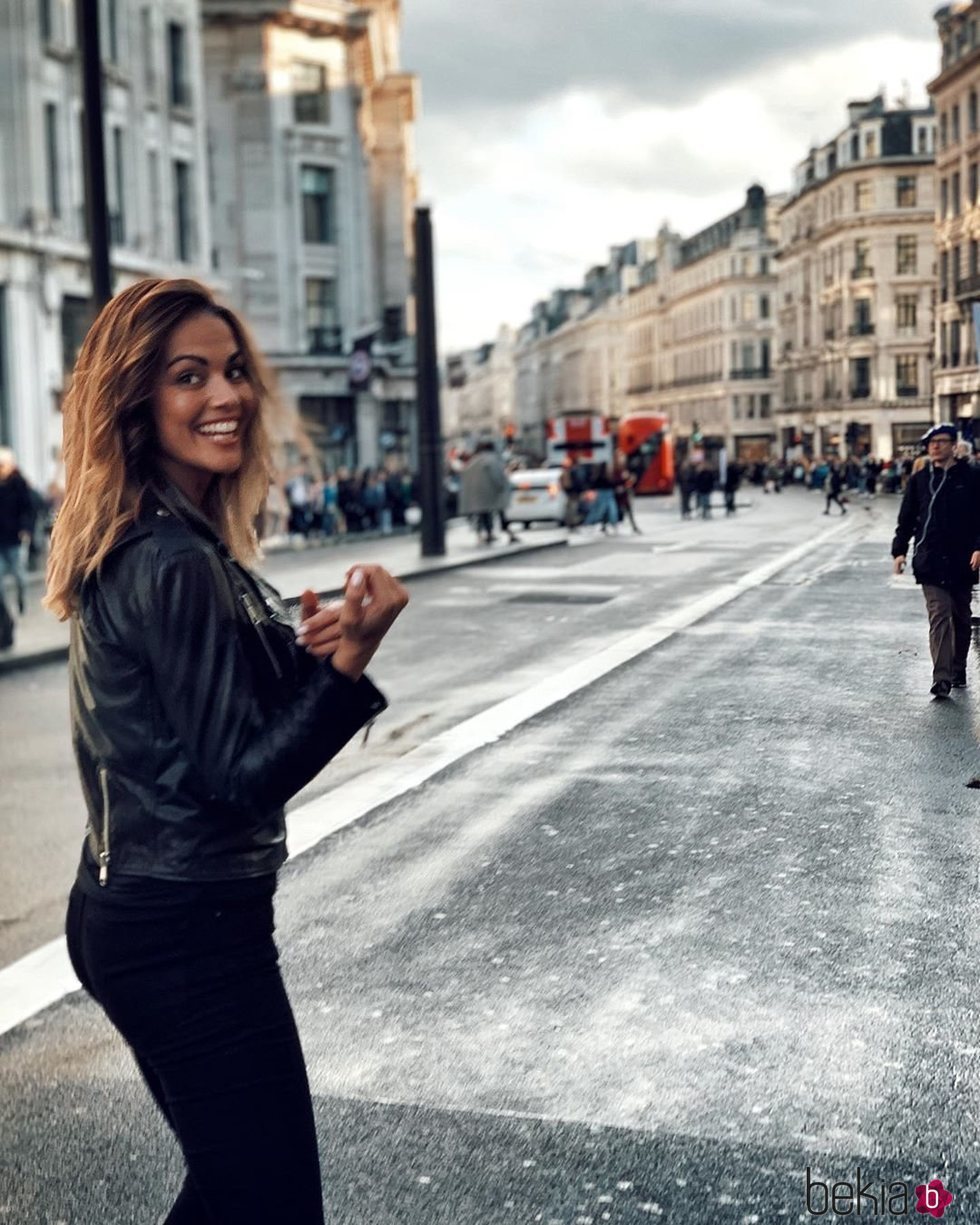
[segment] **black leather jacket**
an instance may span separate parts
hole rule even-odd
[[[147,493],[139,518],[107,556],[98,575],[85,583],[71,626],[70,683],[73,742],[88,814],[87,843],[104,885],[112,872],[183,881],[228,880],[274,872],[286,858],[284,805],[366,724],[386,707],[385,699],[365,676],[355,683],[295,646],[294,633],[277,592],[250,571],[238,565],[210,527],[174,488]]]
[[[891,551],[893,557],[906,556],[911,538],[915,540],[912,568],[917,583],[957,590],[967,588],[977,583],[977,573],[969,565],[972,553],[980,549],[980,473],[961,459],[945,470],[927,464],[909,479],[901,505]]]

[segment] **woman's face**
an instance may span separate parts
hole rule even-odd
[[[244,460],[243,442],[250,421],[257,408],[257,399],[244,365],[244,356],[228,323],[209,312],[202,312],[185,319],[170,335],[154,395],[154,416],[161,469],[191,500],[200,505],[213,478],[236,472]]]

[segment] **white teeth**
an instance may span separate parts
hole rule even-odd
[[[198,432],[205,434],[231,434],[237,432],[238,426],[238,421],[227,421],[223,422],[212,423],[206,426],[198,427]]]

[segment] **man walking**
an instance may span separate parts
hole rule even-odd
[[[903,497],[891,551],[896,575],[904,571],[910,539],[916,540],[911,566],[917,583],[922,586],[929,619],[930,648],[933,664],[932,694],[938,698],[948,698],[951,689],[967,685],[966,666],[971,631],[971,600],[980,561],[980,475],[968,463],[955,459],[956,426],[944,422],[930,429],[923,438],[928,452],[928,462],[910,478]]]
[[[31,539],[35,513],[29,485],[18,469],[14,452],[9,448],[0,446],[0,650],[13,645],[13,621],[4,601],[2,580],[9,575],[14,581],[19,612],[23,615],[25,608],[25,581],[22,562],[24,547]]]

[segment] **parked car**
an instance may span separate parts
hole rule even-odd
[[[506,513],[508,521],[512,524],[522,524],[527,529],[535,522],[546,522],[565,523],[566,495],[561,485],[561,468],[551,467],[542,469],[518,470],[510,474],[512,489],[511,499]]]

